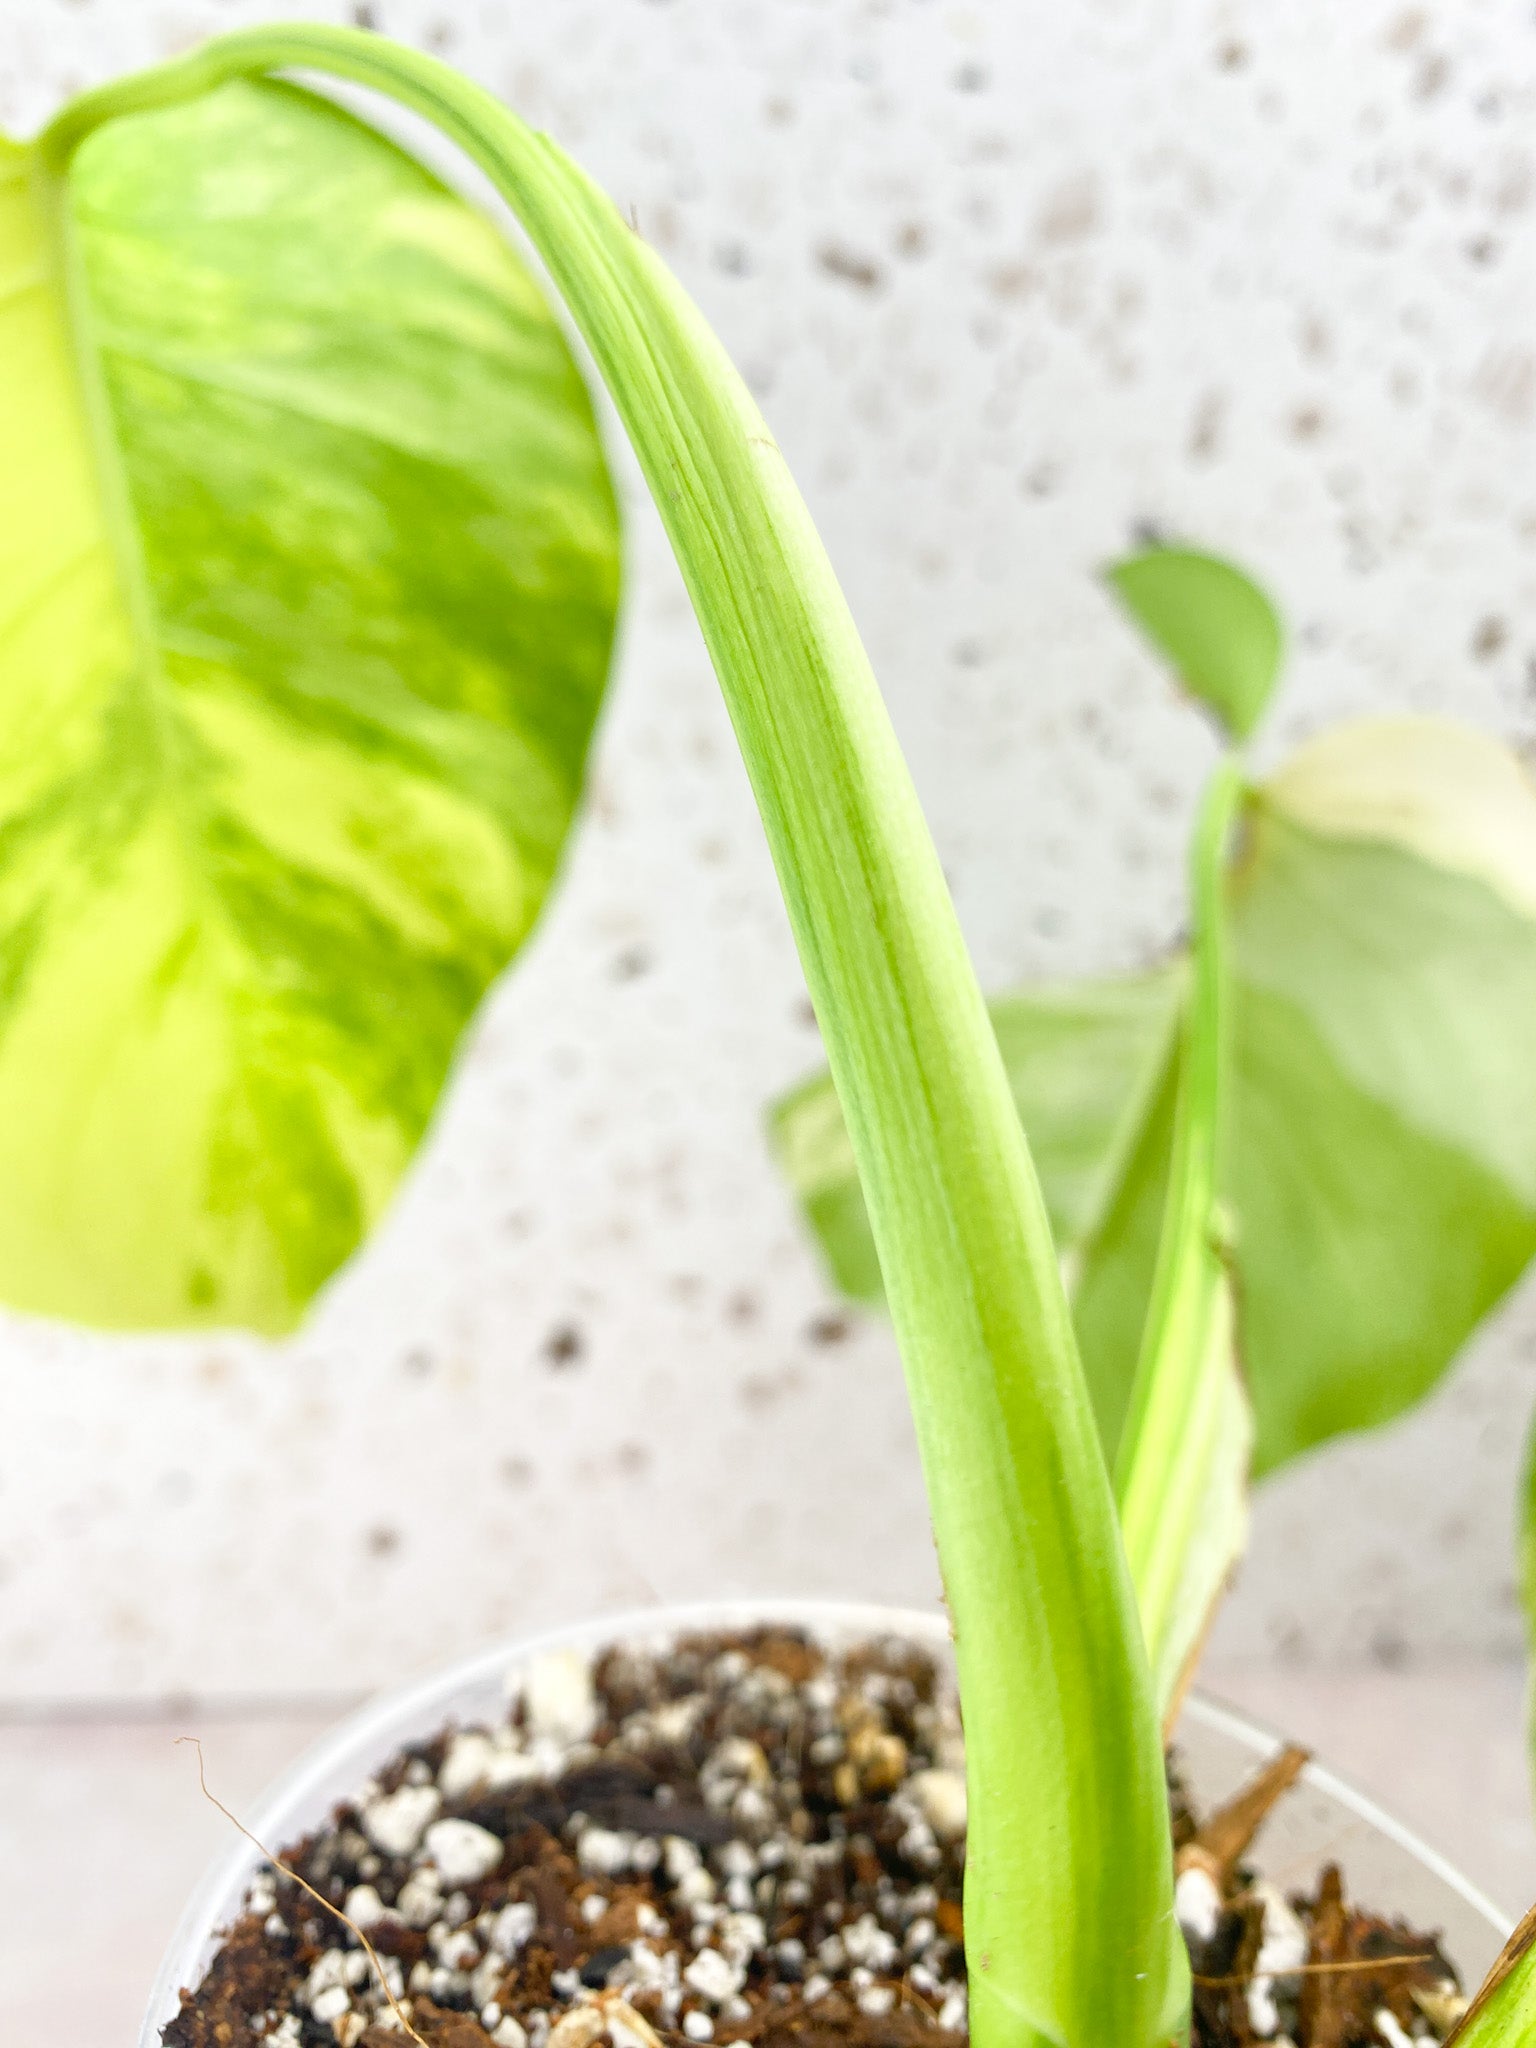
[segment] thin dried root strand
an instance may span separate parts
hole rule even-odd
[[[293,1881],[318,1904],[356,1936],[378,1978],[381,1989],[400,2028],[420,2048],[431,2047],[414,2028],[390,1986],[377,1953],[366,1932],[342,1910],[325,1897],[295,1870],[280,1861],[208,1787],[203,1749],[199,1738],[185,1735],[175,1738],[176,1743],[191,1745],[196,1752],[200,1786],[203,1795],[261,1854],[268,1863]]]
[[[898,1998],[900,2003],[909,2003],[914,2006],[931,2022],[936,2026],[939,2021],[939,2010],[926,2000],[916,1988],[904,1977],[898,1985]]]
[[[1192,1982],[1201,1988],[1210,1989],[1245,1986],[1260,1977],[1292,1978],[1333,1976],[1376,1971],[1415,1964],[1422,1965],[1435,1961],[1431,1955],[1417,1954],[1308,1963],[1281,1969],[1252,1970],[1224,1976],[1206,1976],[1192,1973]]]

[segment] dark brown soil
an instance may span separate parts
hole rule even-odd
[[[203,1982],[162,2033],[169,2048],[407,2048],[400,2015],[430,2048],[685,2048],[742,2042],[769,2048],[961,2048],[966,2032],[961,1884],[965,1849],[955,1708],[927,1655],[901,1640],[872,1643],[833,1658],[793,1631],[688,1639],[661,1653],[610,1651],[591,1671],[569,1656],[549,1660],[499,1729],[451,1730],[396,1757],[325,1830],[285,1851],[281,1862],[365,1926],[400,2003],[395,2010],[359,1940],[282,1870],[263,1869]],[[1456,1976],[1433,1939],[1349,1906],[1332,1867],[1314,1893],[1283,1898],[1244,1864],[1253,1833],[1300,1763],[1293,1752],[1223,1811],[1198,1821],[1171,1775],[1180,1911],[1196,1976],[1196,2047],[1400,2048],[1404,2039],[1438,2040],[1458,2010]]]

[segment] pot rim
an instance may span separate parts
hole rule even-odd
[[[323,1791],[345,1759],[387,1754],[400,1745],[399,1724],[428,1716],[444,1697],[480,1684],[498,1687],[512,1668],[550,1650],[595,1648],[619,1640],[662,1640],[691,1631],[743,1628],[779,1621],[822,1633],[907,1635],[933,1649],[949,1649],[950,1623],[940,1610],[806,1596],[779,1598],[737,1596],[630,1609],[503,1639],[379,1692],[331,1726],[267,1787],[246,1822],[251,1834],[279,1849],[289,1813]],[[160,2030],[177,2011],[180,1986],[197,1982],[216,1945],[216,1934],[260,1859],[251,1844],[241,1837],[217,1855],[195,1887],[160,1962],[141,2028],[138,2048],[159,2048]],[[1336,1802],[1419,1864],[1489,1926],[1502,1944],[1515,1924],[1446,1859],[1347,1780],[1309,1759],[1301,1781]],[[1180,1718],[1230,1738],[1261,1761],[1283,1746],[1283,1737],[1250,1716],[1195,1692],[1185,1701]]]

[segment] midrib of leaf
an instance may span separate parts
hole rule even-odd
[[[89,293],[76,229],[70,215],[66,181],[40,149],[32,151],[32,181],[39,213],[47,233],[72,348],[74,374],[99,494],[104,526],[131,635],[134,669],[151,709],[164,763],[174,745],[175,717],[162,658],[157,615],[124,457],[117,437],[91,313]]]
[[[70,212],[66,179],[37,148],[31,158],[38,207],[47,230],[72,348],[72,361],[107,540],[130,633],[133,679],[141,694],[155,742],[157,795],[180,852],[179,867],[189,902],[195,903],[204,935],[219,934],[225,972],[246,951],[228,908],[210,882],[204,850],[211,815],[191,758],[196,745],[178,709],[164,659],[166,636],[156,607],[126,464],[110,403],[77,228]]]

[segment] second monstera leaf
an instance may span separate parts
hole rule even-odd
[[[619,582],[616,509],[585,388],[540,292],[496,229],[389,142],[327,101],[279,84],[249,84],[105,126],[68,163],[0,140],[0,1300],[113,1327],[215,1322],[285,1330],[377,1216],[424,1130],[466,1020],[536,918],[570,826],[609,660]]]
[[[1228,879],[1232,1042],[1225,1194],[1234,1234],[1240,1351],[1256,1420],[1255,1469],[1265,1471],[1339,1432],[1379,1424],[1419,1400],[1536,1251],[1536,1063],[1530,1059],[1530,1019],[1536,1015],[1536,794],[1507,748],[1449,722],[1405,718],[1345,725],[1305,749],[1250,797]],[[993,1005],[1002,1045],[1034,1043],[1035,1057],[1009,1057],[1010,1075],[1056,1222],[1102,1432],[1112,1454],[1125,1413],[1155,1260],[1171,1146],[1182,964],[1151,977],[1012,994]],[[835,1106],[821,1083],[808,1083],[775,1112],[775,1142],[840,1279],[871,1299],[879,1278],[853,1184],[836,1172]]]

